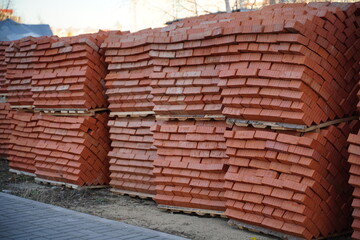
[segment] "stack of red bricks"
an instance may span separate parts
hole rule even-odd
[[[22,39],[12,43],[6,51],[6,59],[7,63],[6,76],[8,83],[9,101],[13,108],[17,108],[18,112],[12,112],[8,117],[14,125],[14,129],[11,133],[12,148],[9,152],[10,167],[15,170],[33,173],[42,180],[48,180],[77,185],[99,185],[107,184],[109,180],[109,170],[107,154],[110,148],[107,125],[108,113],[96,113],[98,108],[103,108],[107,106],[104,87],[102,82],[107,70],[103,55],[100,50],[100,46],[108,34],[103,32],[98,33],[66,38],[51,37],[29,38]],[[60,117],[53,115],[47,115],[48,111],[57,114],[70,115],[67,117]],[[37,111],[42,113],[33,113],[34,106]]]
[[[32,58],[34,57],[35,38],[31,37],[27,37],[13,42],[12,42],[5,52],[6,72],[5,79],[6,77],[6,85],[8,93],[8,102],[13,106],[19,106],[30,109],[33,108],[33,101],[31,89],[31,81],[33,74],[33,64],[37,59]]]
[[[103,32],[93,34],[81,35],[74,37],[63,38],[51,37],[37,38],[34,55],[39,59],[33,66],[34,72],[32,80],[32,87],[35,109],[42,112],[37,128],[39,135],[39,141],[37,145],[35,162],[36,176],[42,180],[47,180],[77,185],[102,185],[107,184],[109,175],[107,154],[110,149],[110,143],[107,125],[108,113],[97,113],[97,109],[107,107],[104,87],[102,81],[106,74],[106,66],[100,50],[100,46],[108,34]],[[47,110],[63,113],[63,116],[46,115]]]
[[[158,204],[180,207],[222,211],[222,213],[225,209],[224,186],[224,175],[226,171],[225,163],[227,158],[225,152],[226,148],[224,134],[227,124],[223,121],[209,121],[188,120],[186,121],[171,121],[161,122],[153,127],[154,135],[154,144],[157,148],[157,152],[158,156],[154,162],[154,173],[156,177],[156,195],[155,199]]]
[[[158,30],[146,30],[131,34],[119,33],[112,33],[102,46],[105,51],[106,60],[109,72],[105,78],[110,112],[114,119],[109,122],[113,150],[109,153],[111,178],[110,185],[114,192],[127,193],[144,197],[152,197],[155,193],[155,187],[153,171],[153,162],[156,155],[156,150],[152,144],[153,140],[150,128],[156,122],[152,112],[153,106],[150,83],[151,81],[149,77],[153,70],[153,63],[150,56],[151,46],[151,39],[156,36]]]
[[[265,7],[261,11],[234,14],[234,18],[240,19],[240,26],[232,28],[224,28],[224,32],[236,33],[236,46],[238,53],[221,58],[225,68],[220,73],[224,109],[223,113],[229,117],[244,119],[307,125],[316,124],[351,115],[357,102],[356,95],[358,87],[359,55],[360,40],[357,29],[359,18],[355,13],[360,4],[310,3],[293,5],[273,5]]]
[[[9,46],[10,42],[0,42],[0,158],[4,158],[7,154],[7,150],[9,149],[9,139],[11,127],[11,123],[7,115],[9,114],[10,109],[10,105],[7,101],[7,82],[5,77],[6,73],[5,51],[8,46]]]
[[[360,169],[360,131],[356,134],[349,134],[348,142],[350,145],[348,149],[349,155],[348,161],[351,166],[350,169],[350,175],[349,184],[353,186],[354,190],[352,194],[354,199],[352,203],[352,207],[354,208],[352,215],[354,219],[352,226],[354,230],[352,237],[354,239],[360,239]]]
[[[216,27],[212,18],[223,15],[207,15],[180,21],[162,29],[163,34],[168,32],[168,36],[158,39],[159,42],[151,53],[155,65],[153,74],[151,75],[152,81],[151,85],[153,90],[151,92],[154,97],[153,101],[155,105],[154,110],[157,115],[221,115],[222,109],[220,87],[218,86],[219,80],[219,73],[222,68],[221,57],[229,54],[229,45],[235,41],[235,36],[222,36],[222,30]]]
[[[291,235],[309,239],[344,231],[348,229],[351,224],[351,198],[352,188],[347,183],[349,166],[346,160],[348,155],[346,138],[351,131],[359,128],[357,120],[350,123],[342,123],[336,126],[331,126],[316,133],[308,133],[302,134],[290,131],[277,132],[272,130],[262,130],[234,126],[232,130],[225,133],[227,149],[227,153],[230,157],[229,162],[230,167],[226,175],[226,189],[227,207],[226,214],[229,218]]]
[[[0,95],[6,94],[7,92],[7,82],[5,77],[6,75],[6,67],[5,56],[5,52],[6,48],[10,45],[10,42],[7,42],[3,41],[1,42],[0,43]]]
[[[33,107],[33,102],[31,88],[31,80],[33,73],[33,64],[37,60],[33,58],[35,43],[36,39],[32,37],[28,37],[12,42],[11,42],[5,50],[5,56],[6,70],[4,87],[6,88],[7,94],[7,101],[11,106],[13,108],[19,108],[21,111],[13,110],[9,111],[6,117],[7,124],[3,125],[11,127],[6,131],[9,135],[9,145],[5,148],[8,148],[7,157],[9,161],[9,165],[11,169],[21,171],[32,174],[35,172],[35,155],[32,150],[36,147],[37,135],[34,131],[35,126],[36,128],[37,115],[31,112]],[[3,110],[5,114],[9,110],[9,106],[4,106]],[[30,112],[22,112],[21,109],[25,109]]]
[[[108,34],[100,32],[99,33],[65,38],[49,37],[36,38],[36,49],[33,54],[37,61],[33,65],[34,72],[31,84],[35,108],[46,109],[90,109],[103,108],[107,106],[102,80],[106,74],[106,66],[103,58],[98,48]]]
[[[153,70],[154,65],[150,55],[152,47],[151,42],[151,38],[157,35],[158,29],[152,30],[145,30],[131,34],[128,34],[117,32],[110,34],[102,46],[105,51],[106,60],[109,72],[106,77],[106,85],[109,104],[109,109],[113,112],[137,112],[152,111],[154,106],[151,91],[150,83],[151,81],[149,77]]]
[[[109,165],[107,155],[110,148],[110,144],[107,125],[108,117],[108,113],[99,113],[94,116],[77,116],[65,117],[41,114],[38,118],[35,131],[38,140],[32,152],[35,156],[35,173],[38,178],[82,186],[83,185],[103,185],[108,183],[109,172]]]
[[[147,196],[153,197],[155,190],[153,171],[153,162],[156,156],[156,150],[153,145],[153,135],[149,128],[154,124],[154,117],[139,118],[117,118],[109,121],[111,145],[113,150],[109,152],[111,179],[110,184],[114,191],[119,190],[125,192],[131,192],[136,195]]]
[[[161,122],[154,127],[154,144],[157,148],[157,158],[154,164],[154,173],[156,177],[156,203],[169,206],[215,210],[221,212],[225,211],[224,184],[224,175],[226,171],[225,139],[223,135],[226,128],[225,120],[220,116],[222,110],[220,89],[217,85],[219,81],[220,61],[221,54],[226,53],[227,45],[232,41],[231,37],[217,38],[218,34],[217,29],[206,31],[208,25],[205,21],[213,16],[203,16],[195,18],[187,19],[171,25],[162,29],[163,36],[155,40],[151,54],[154,64],[154,72],[150,75],[155,114],[160,118],[163,117],[171,119],[188,119],[183,122],[168,120]],[[207,39],[201,34],[205,31]],[[219,121],[211,120],[211,118],[221,119]]]
[[[348,138],[348,142],[350,145],[348,149],[349,154],[348,161],[351,166],[349,171],[350,173],[349,184],[354,187],[353,196],[353,200],[352,204],[353,210],[352,217],[353,215],[354,220],[352,224],[352,227],[354,231],[352,235],[352,239],[360,240],[360,169],[360,130],[355,134],[350,134]],[[360,101],[358,101],[357,107],[358,113],[360,110]],[[360,100],[360,89],[357,94]],[[360,67],[360,60],[358,63]],[[360,70],[359,73],[360,76]],[[359,36],[360,38],[360,33]]]
[[[10,114],[10,107],[9,103],[5,102],[6,101],[6,97],[4,97],[4,102],[0,102],[0,158],[4,158],[7,156],[7,152],[10,147],[9,136],[10,138],[11,130],[13,126],[11,122],[9,112]]]
[[[9,118],[12,125],[11,134],[9,137],[9,142],[10,144],[9,149],[7,152],[7,158],[9,162],[9,166],[11,170],[21,171],[25,174],[35,174],[35,159],[36,155],[35,150],[37,146],[38,138],[38,132],[37,134],[36,129],[38,114],[30,112],[15,111],[11,111],[7,117]]]
[[[235,33],[238,53],[223,58],[223,68],[220,74],[224,109],[223,114],[230,118],[270,122],[275,122],[279,127],[289,123],[308,126],[354,114],[359,77],[354,73],[358,72],[359,50],[357,25],[359,20],[355,13],[360,5],[350,4],[310,3],[312,4],[278,5],[266,7],[257,12],[233,14],[240,22],[240,27],[226,28],[222,31]],[[239,128],[235,126],[225,134],[229,164],[226,180],[227,216],[240,222],[307,239],[330,235],[348,229],[351,223],[351,189],[347,183],[349,166],[346,162],[347,135],[360,127],[354,122],[347,122],[324,129],[317,133],[306,133],[301,135],[293,131],[255,130],[251,128]]]

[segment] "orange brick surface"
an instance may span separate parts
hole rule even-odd
[[[154,162],[154,169],[156,188],[156,194],[155,201],[160,204],[175,206],[225,211],[224,184],[224,175],[226,171],[225,139],[223,135],[226,129],[226,122],[206,121],[187,121],[183,122],[173,121],[169,122],[162,122],[153,127],[154,135],[154,144],[157,148],[157,156]]]
[[[140,193],[155,194],[155,185],[153,171],[153,162],[156,158],[156,149],[153,145],[153,135],[149,128],[155,124],[155,117],[148,117],[146,118],[118,118],[109,121],[111,145],[112,149],[109,153],[110,165],[110,186],[115,189],[130,191]]]
[[[306,133],[302,136],[295,132],[278,132],[271,130],[261,130],[234,126],[232,130],[225,133],[229,168],[225,176],[226,181],[225,186],[226,208],[226,215],[230,218],[239,220],[254,225],[265,227],[273,230],[308,239],[326,236],[349,229],[351,224],[351,199],[352,187],[346,183],[349,176],[349,165],[346,160],[348,156],[346,149],[348,145],[346,139],[349,133],[359,128],[358,120],[350,123],[343,123],[323,129],[318,133]]]
[[[37,141],[32,152],[36,154],[35,161],[36,174],[39,178],[78,185],[80,186],[87,185],[101,185],[108,184],[109,180],[109,162],[107,155],[110,148],[110,143],[107,125],[108,117],[107,113],[99,113],[94,116],[84,117],[80,116],[62,117],[46,115],[39,115],[35,131],[37,135]]]

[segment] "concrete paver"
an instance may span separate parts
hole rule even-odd
[[[155,240],[184,240],[184,238],[152,230],[135,226],[120,222],[106,219],[70,210],[55,206],[34,201],[3,193],[0,193],[0,239],[14,240],[47,239],[61,240],[72,239],[100,239],[104,240],[108,239]]]

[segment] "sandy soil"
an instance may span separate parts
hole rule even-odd
[[[216,240],[220,239],[235,240],[260,240],[277,239],[271,237],[250,232],[230,227],[227,223],[227,219],[208,217],[202,217],[178,213],[171,213],[158,209],[154,201],[141,199],[112,194],[109,189],[87,190],[75,190],[37,184],[32,177],[21,176],[8,172],[7,161],[0,160],[0,191],[5,192],[43,202],[110,219],[119,221],[138,226],[152,229],[196,240]]]

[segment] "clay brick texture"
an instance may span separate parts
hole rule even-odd
[[[7,85],[8,83],[5,77],[6,73],[6,68],[7,66],[5,60],[5,52],[6,48],[10,45],[11,42],[0,42],[0,95],[2,94],[6,94],[7,92]]]
[[[113,189],[124,190],[139,193],[155,195],[155,185],[153,171],[153,162],[156,158],[156,149],[153,145],[153,133],[149,130],[155,123],[155,117],[147,117],[145,118],[118,118],[109,121],[111,145],[112,149],[109,153],[110,165],[111,178],[110,185]]]
[[[349,123],[342,123],[336,126],[331,126],[316,133],[306,133],[302,135],[295,132],[285,131],[261,130],[234,126],[232,130],[225,133],[229,168],[225,176],[226,200],[226,215],[231,218],[255,225],[307,239],[316,238],[320,236],[326,236],[349,229],[352,221],[351,214],[351,201],[352,188],[347,182],[349,175],[349,165],[346,160],[348,156],[347,149],[348,145],[346,140],[349,133],[359,128],[359,121],[353,121]]]
[[[152,74],[154,64],[150,54],[152,47],[147,41],[157,35],[159,31],[155,30],[144,30],[136,33],[130,34],[115,32],[108,37],[102,45],[106,56],[105,60],[108,64],[108,73],[105,78],[106,82],[107,93],[109,104],[109,109],[114,112],[152,111],[154,106],[150,83],[151,83],[150,75]]]
[[[225,122],[207,121],[170,121],[168,122],[161,122],[153,127],[154,135],[154,144],[157,148],[157,157],[154,162],[154,169],[156,188],[156,194],[155,201],[160,204],[175,206],[225,211],[225,205],[224,176],[227,167],[226,165],[227,157],[225,153],[226,148],[224,134],[226,127]]]
[[[7,155],[8,151],[10,147],[10,142],[11,129],[13,128],[13,124],[11,120],[9,115],[10,111],[10,104],[6,102],[0,102],[0,158],[5,158]]]
[[[6,49],[10,44],[10,42],[0,42],[0,157],[6,157],[7,151],[9,148],[9,139],[11,128],[11,123],[10,119],[6,116],[9,114],[10,109],[10,105],[7,101],[6,97],[7,97],[8,90],[7,92],[7,86],[8,82],[5,77],[6,73],[5,51]]]
[[[9,137],[9,144],[8,149],[6,153],[9,161],[9,167],[12,169],[22,171],[29,173],[35,173],[35,159],[36,155],[33,151],[36,147],[38,140],[38,133],[35,133],[38,114],[23,112],[14,111],[10,111],[7,117],[10,121],[11,127],[11,134]]]
[[[73,184],[81,186],[86,185],[104,185],[109,183],[109,163],[107,154],[110,149],[110,142],[107,125],[108,117],[108,113],[99,113],[94,116],[84,117],[80,116],[76,117],[62,117],[47,115],[40,115],[36,127],[36,132],[38,132],[38,141],[33,151],[36,155],[35,160],[36,175],[40,178]]]
[[[354,209],[352,214],[354,219],[352,226],[354,231],[352,237],[354,239],[360,239],[360,216],[359,212],[360,208],[360,170],[359,172],[360,166],[360,131],[356,134],[350,134],[348,140],[350,145],[348,149],[349,155],[348,162],[351,166],[349,171],[350,173],[349,183],[354,187],[353,195],[353,199],[352,206]]]
[[[31,81],[31,87],[32,97],[36,108],[46,108],[56,109],[61,108],[70,109],[90,109],[107,107],[108,104],[105,97],[104,84],[104,78],[107,72],[106,65],[99,49],[100,46],[108,34],[104,32],[100,32],[95,34],[80,35],[75,37],[60,38],[54,37],[47,37],[37,38],[34,47],[32,60],[36,62],[33,65],[33,73]]]
[[[113,189],[154,196],[156,202],[163,205],[221,211],[232,220],[306,239],[326,237],[354,228],[353,239],[360,239],[360,167],[359,122],[357,118],[359,113],[360,47],[360,2],[354,3],[307,3],[270,5],[256,11],[205,15],[181,20],[162,28],[143,30],[135,33],[123,32],[102,32],[66,38],[53,37],[25,38],[12,42],[0,42],[0,157],[7,156],[12,169],[33,173],[39,178],[78,185],[110,185]],[[239,127],[243,120],[263,121],[274,128]],[[67,112],[70,116],[55,116],[48,109]],[[300,133],[295,131],[318,124],[318,129]],[[292,130],[273,130],[280,126],[293,126]],[[74,113],[78,109],[86,110],[84,114]]]
[[[33,73],[33,63],[34,61],[33,56],[34,50],[33,48],[36,38],[31,37],[27,37],[20,40],[15,41],[10,43],[9,47],[5,51],[6,74],[5,75],[6,80],[5,84],[1,89],[7,88],[7,92],[8,102],[13,106],[33,106],[33,101],[31,89],[31,80]]]

